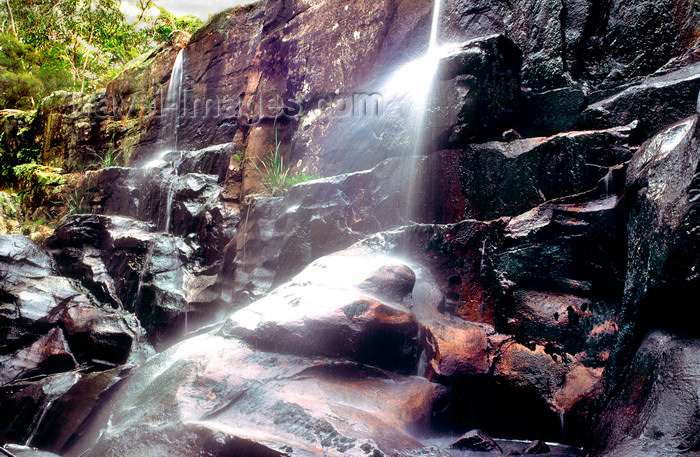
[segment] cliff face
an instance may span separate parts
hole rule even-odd
[[[430,32],[432,2],[392,0],[372,3],[335,1],[313,2],[292,1],[262,2],[220,13],[194,35],[185,48],[185,106],[180,135],[183,148],[196,149],[213,144],[234,142],[237,150],[247,152],[251,158],[264,156],[272,150],[276,130],[286,157],[302,169],[315,162],[315,152],[310,152],[299,126],[310,128],[303,116],[350,95],[382,92],[380,78],[399,68],[400,64],[420,56],[426,49]],[[586,96],[595,101],[637,78],[653,73],[672,59],[681,56],[692,46],[698,19],[693,4],[685,1],[646,2],[641,0],[631,5],[621,2],[584,0],[576,1],[461,2],[444,1],[439,26],[439,41],[452,43],[499,32],[511,38],[523,52],[522,84],[529,89],[527,100],[512,106],[510,125],[502,125],[504,131],[511,127],[529,136],[554,133],[571,127],[573,118],[585,105]],[[151,118],[135,150],[146,151],[156,148],[159,120]],[[243,169],[243,195],[260,188],[256,174]],[[112,85],[107,95],[129,100],[119,84]],[[532,115],[546,118],[534,123]],[[351,171],[351,166],[333,172]],[[273,121],[282,111],[284,115]]]
[[[0,442],[20,442],[65,455],[359,455],[462,455],[466,452],[549,452],[555,455],[580,455],[579,449],[536,442],[529,446],[487,437],[548,440],[581,446],[592,456],[666,455],[698,451],[698,331],[689,313],[698,290],[698,197],[700,182],[697,98],[700,91],[696,3],[678,0],[444,1],[439,19],[439,41],[454,45],[434,63],[434,78],[422,80],[430,38],[432,1],[271,0],[221,12],[191,37],[176,33],[170,43],[135,61],[99,95],[59,94],[44,101],[37,113],[4,113],[2,145],[16,162],[21,151],[31,150],[47,164],[78,172],[71,185],[84,213],[64,218],[43,247],[19,235],[0,236],[0,409],[20,412],[0,418]],[[294,173],[324,175],[274,196],[263,196],[262,161],[277,151]],[[183,60],[183,92],[175,152],[163,101],[178,54]],[[83,170],[96,157],[122,157],[122,165]],[[382,113],[355,112],[357,99],[370,108],[375,96]],[[51,201],[34,203],[49,212]]]

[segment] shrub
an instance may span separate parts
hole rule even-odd
[[[261,173],[266,191],[270,196],[282,196],[294,185],[313,180],[319,177],[313,176],[302,173],[294,174],[290,174],[290,170],[284,161],[284,157],[280,153],[280,143],[278,139],[277,129],[275,127],[275,145],[273,153],[266,157],[258,160],[261,166],[252,161],[254,167]]]

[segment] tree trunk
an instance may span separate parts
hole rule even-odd
[[[19,40],[13,16],[13,13],[10,5],[9,0],[6,0],[6,4],[8,9],[9,16],[11,23],[11,25],[15,38]]]

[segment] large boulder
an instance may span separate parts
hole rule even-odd
[[[222,330],[225,335],[240,337],[256,348],[291,354],[345,358],[405,373],[415,373],[418,356],[418,322],[406,306],[410,306],[410,296],[416,277],[411,268],[386,258],[379,258],[333,255],[317,260],[288,283],[276,289],[265,297],[233,314],[227,321]]]
[[[580,443],[581,435],[577,429],[587,420],[592,402],[600,391],[601,377],[611,336],[607,331],[595,330],[585,321],[577,331],[582,337],[578,346],[567,346],[567,339],[554,332],[528,335],[524,338],[517,328],[501,318],[509,309],[509,297],[501,288],[509,283],[499,271],[503,258],[544,243],[535,238],[521,239],[513,233],[516,226],[528,233],[526,220],[546,231],[555,229],[556,224],[546,218],[538,226],[528,213],[518,218],[488,223],[468,221],[452,225],[417,225],[380,233],[368,238],[348,249],[348,253],[368,257],[372,255],[399,256],[416,272],[416,285],[412,293],[413,311],[422,325],[421,336],[423,353],[418,372],[450,388],[448,395],[442,399],[433,421],[435,427],[457,431],[477,427],[495,435],[524,439],[529,436],[539,436],[551,440],[565,439]],[[576,270],[576,253],[568,248],[563,235],[559,254],[542,252],[532,256],[539,263],[539,271],[553,284],[562,279],[557,277],[557,269],[547,269],[547,262],[566,259]],[[582,235],[582,245],[590,246],[598,242],[602,253],[607,246],[605,236],[597,229]],[[602,306],[595,309],[591,322],[607,321],[614,312]],[[621,294],[622,284],[618,279],[618,288],[609,292],[608,299],[613,300]],[[557,300],[556,294],[551,294],[542,300],[546,306]],[[567,424],[563,431],[559,419],[565,417]],[[527,417],[538,417],[529,427]],[[523,279],[522,288],[529,284],[527,279]],[[513,268],[523,274],[529,273]]]
[[[647,335],[629,367],[628,371],[602,413],[594,432],[595,440],[590,443],[589,455],[609,457],[620,457],[634,455],[643,455],[651,457],[694,455],[700,452],[700,396],[700,386],[697,375],[700,365],[700,342],[696,339],[683,339],[664,332],[657,331]]]
[[[117,453],[126,457],[175,453],[182,456],[221,455],[311,456],[323,453],[334,456],[388,455],[422,449],[423,445],[410,434],[426,425],[433,400],[439,392],[438,387],[423,378],[399,376],[369,367],[323,359],[311,360],[299,357],[258,351],[237,340],[209,334],[190,339],[160,354],[138,369],[107,405],[101,423],[97,423],[73,449],[71,453],[98,456]]]

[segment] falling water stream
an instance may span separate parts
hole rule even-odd
[[[26,441],[25,446],[30,446],[36,435],[38,430],[44,419],[48,410],[51,408],[53,401],[48,401],[44,406],[29,436]]]
[[[164,226],[164,233],[170,233],[172,217],[172,209],[176,184],[183,155],[179,147],[179,133],[182,104],[182,96],[184,76],[184,67],[185,57],[183,48],[179,52],[174,63],[165,99],[165,104],[162,108],[162,114],[161,128],[159,136],[167,145],[165,150],[159,153],[142,167],[145,169],[149,169],[166,164],[165,159],[170,156],[170,173],[172,177],[168,186],[168,191],[166,197],[166,216]],[[152,259],[157,242],[153,240],[150,244],[142,267],[139,273],[137,288],[134,301],[135,313],[138,315],[142,298],[142,289],[145,276]],[[185,309],[185,333],[187,333],[187,315],[190,309]]]
[[[175,185],[177,179],[182,158],[182,153],[179,148],[179,136],[180,120],[182,105],[182,93],[184,74],[184,48],[178,54],[174,64],[166,98],[166,105],[169,112],[169,124],[172,129],[173,144],[172,151],[176,153],[176,158],[172,163],[172,170],[173,178],[170,183],[166,201],[166,220],[164,228],[165,233],[170,233],[171,216]]]

